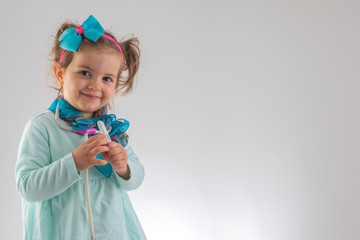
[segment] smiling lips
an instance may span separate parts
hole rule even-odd
[[[94,94],[88,94],[81,92],[81,94],[85,96],[87,99],[92,100],[96,100],[100,98],[101,97]]]

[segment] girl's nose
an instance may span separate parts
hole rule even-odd
[[[92,79],[89,83],[88,88],[93,90],[95,91],[99,91],[101,88],[101,79],[96,78]]]

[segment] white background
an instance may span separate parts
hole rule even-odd
[[[142,57],[134,93],[124,98],[116,98],[116,114],[130,121],[130,142],[147,170],[143,186],[129,193],[148,239],[204,239],[287,240],[360,240],[360,193],[359,108],[360,2],[356,0],[330,1],[321,0],[190,1],[46,1],[19,1],[1,0],[0,5],[0,24],[1,148],[2,159],[0,181],[2,189],[0,211],[1,239],[22,239],[21,199],[16,190],[14,171],[18,146],[24,126],[29,119],[47,109],[57,93],[49,87],[54,83],[48,58],[56,30],[64,20],[71,20],[80,24],[92,13],[105,28],[121,37],[133,34],[139,38]]]

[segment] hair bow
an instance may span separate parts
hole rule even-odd
[[[86,37],[86,38],[95,42],[104,34],[104,30],[103,28],[98,21],[93,15],[90,15],[87,20],[84,21],[82,25],[79,25],[76,29],[75,27],[66,29],[60,37],[59,39],[60,43],[60,47],[66,50],[77,52],[78,48],[79,48],[82,41],[82,37]]]

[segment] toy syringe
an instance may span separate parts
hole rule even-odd
[[[97,123],[99,129],[101,133],[106,135],[106,140],[109,142],[111,142],[111,139],[105,126],[103,122],[99,120]]]

